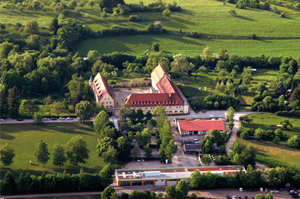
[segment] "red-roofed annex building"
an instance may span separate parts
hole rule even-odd
[[[177,88],[172,81],[169,75],[164,68],[160,65],[158,65],[151,74],[151,85],[152,83],[151,93],[134,93],[130,95],[123,100],[124,103],[128,103],[131,108],[136,110],[141,109],[145,113],[152,110],[157,106],[164,106],[166,114],[188,114],[189,110],[189,106],[187,102],[184,102],[177,90]]]
[[[221,131],[225,130],[225,126],[223,121],[221,120],[178,120],[177,123],[179,133],[183,136],[184,135],[196,135],[194,134],[202,135],[206,135],[207,131],[211,130],[212,129],[216,129],[220,131]]]
[[[115,101],[112,90],[111,89],[108,84],[106,79],[99,73],[93,78],[95,79],[90,78],[89,83],[92,88],[96,102],[97,104],[103,103],[103,105],[107,111],[113,111],[113,110],[115,106]]]

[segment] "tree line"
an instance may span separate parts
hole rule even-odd
[[[19,179],[14,179],[14,176],[8,170],[5,175],[4,179],[1,183],[1,195],[31,194],[44,193],[74,192],[93,191],[101,191],[103,190],[112,183],[112,177],[113,171],[110,165],[106,165],[98,174],[92,174],[84,172],[82,168],[78,174],[67,174],[65,169],[63,173],[51,174],[47,174],[43,173],[41,176],[31,175],[28,171],[25,176],[21,172]]]

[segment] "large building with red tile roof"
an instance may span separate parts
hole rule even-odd
[[[177,122],[178,130],[181,135],[193,135],[197,134],[202,135],[206,135],[207,131],[211,130],[212,129],[216,129],[220,131],[221,131],[225,130],[225,126],[223,121],[221,120],[178,120]]]
[[[187,114],[189,111],[189,107],[188,103],[183,101],[176,87],[172,81],[169,74],[166,71],[161,65],[158,65],[151,74],[151,82],[152,86],[151,93],[134,93],[130,95],[123,100],[124,103],[128,103],[132,109],[141,109],[145,113],[152,110],[157,106],[164,106],[166,114]]]
[[[111,111],[113,110],[115,106],[115,102],[113,93],[105,78],[100,74],[102,73],[98,73],[94,78],[93,80],[91,76],[90,82],[89,82],[92,88],[96,102],[97,104],[102,103],[105,108],[107,111]]]

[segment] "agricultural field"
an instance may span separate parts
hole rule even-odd
[[[6,143],[14,149],[16,155],[13,162],[9,167],[9,169],[17,178],[21,172],[26,173],[27,171],[33,174],[39,175],[43,172],[48,173],[55,173],[59,172],[62,173],[66,169],[70,173],[79,173],[80,168],[89,173],[98,173],[105,164],[102,159],[97,156],[96,152],[97,138],[94,132],[91,124],[86,125],[73,122],[71,123],[50,123],[39,126],[32,124],[1,124],[1,130],[0,145],[2,146]],[[87,142],[87,146],[90,151],[89,156],[90,156],[86,164],[80,164],[77,166],[73,166],[67,163],[62,167],[54,166],[52,163],[53,144],[64,145],[74,136],[81,136]],[[47,164],[43,167],[36,160],[34,154],[37,145],[42,138],[47,143],[50,154],[50,159]],[[8,169],[1,164],[1,180]],[[32,165],[29,165],[29,161],[32,161]]]
[[[110,13],[105,19],[100,16],[102,12],[97,4],[93,6],[85,5],[81,8],[79,14],[73,10],[69,10],[67,16],[81,22],[87,27],[96,32],[104,28],[109,28],[115,25],[126,27],[143,28],[147,27],[149,23],[156,21],[161,21],[163,27],[172,33],[172,35],[147,35],[114,37],[110,37],[98,39],[88,39],[79,43],[78,45],[74,47],[73,52],[79,52],[81,56],[85,56],[89,50],[98,50],[101,54],[116,51],[121,51],[137,55],[142,54],[149,50],[154,42],[158,42],[161,46],[161,50],[166,53],[181,53],[188,56],[192,56],[199,55],[206,46],[210,46],[215,53],[222,49],[227,49],[230,54],[257,56],[264,54],[267,56],[287,56],[298,57],[300,48],[298,44],[300,38],[299,34],[300,30],[300,12],[277,6],[278,10],[285,13],[287,17],[283,19],[273,12],[250,8],[244,9],[238,9],[232,4],[223,5],[223,2],[212,0],[204,0],[190,1],[178,0],[177,4],[182,7],[183,12],[173,12],[170,17],[163,17],[161,12],[130,13],[127,15],[121,15],[117,17],[112,17]],[[55,11],[48,1],[41,0],[45,5],[43,10],[32,11],[15,9],[6,9],[2,6],[8,1],[2,1],[0,5],[0,13],[1,23],[12,24],[20,23],[24,25],[26,20],[35,19],[43,29],[48,27],[53,17],[57,17],[60,13]],[[201,38],[197,39],[184,37],[180,35],[176,35],[180,30],[183,32],[197,32],[201,34]],[[143,21],[136,23],[128,22],[127,17],[133,14],[139,15]],[[238,16],[234,17],[226,12],[230,9],[235,9]],[[258,40],[250,40],[250,34],[257,34]],[[125,0],[125,3],[139,3],[139,0]],[[144,4],[152,3],[156,0],[145,0]],[[165,3],[173,3],[173,0],[166,0]],[[6,30],[12,32],[18,32],[18,30]]]
[[[257,154],[257,161],[270,167],[279,166],[296,166],[299,170],[300,160],[300,150],[291,148],[292,147],[287,146],[286,140],[280,141],[277,145],[270,141],[245,140],[238,138],[240,143],[244,146],[250,143],[252,143]],[[247,127],[256,129],[260,127],[266,130],[270,130],[269,125],[278,125],[282,121],[286,119],[292,123],[293,127],[288,130],[283,130],[283,134],[286,134],[288,138],[289,138],[295,135],[300,135],[300,129],[299,118],[285,117],[277,116],[271,113],[259,113],[255,114],[252,114],[248,117],[254,120],[250,124],[244,125]]]

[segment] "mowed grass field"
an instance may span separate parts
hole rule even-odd
[[[22,172],[29,172],[32,174],[40,175],[43,171],[46,173],[50,173],[63,172],[65,168],[70,173],[79,173],[81,167],[88,173],[98,173],[105,164],[102,159],[97,156],[96,152],[97,138],[93,130],[92,125],[86,125],[73,122],[67,123],[50,123],[39,126],[32,124],[1,124],[1,128],[0,145],[2,146],[6,143],[14,149],[16,155],[13,162],[9,167],[10,171],[17,176]],[[52,156],[53,148],[54,144],[65,145],[73,136],[81,136],[87,142],[87,146],[90,151],[89,156],[90,156],[86,164],[79,163],[78,166],[73,166],[67,163],[61,168],[53,165]],[[47,143],[49,151],[51,153],[49,162],[43,167],[36,160],[34,154],[37,145],[42,138]],[[7,170],[5,166],[1,163],[1,178],[2,180]],[[33,165],[28,165],[31,160]]]
[[[252,143],[257,154],[257,161],[258,161],[270,167],[279,166],[292,166],[296,167],[300,170],[300,150],[292,148],[287,145],[286,140],[282,141],[277,144],[275,144],[269,141],[245,140],[239,138],[240,143],[245,146],[250,143]],[[249,117],[253,119],[253,122],[244,126],[255,129],[260,127],[266,130],[270,130],[269,125],[278,125],[282,121],[286,119],[292,122],[293,128],[288,130],[283,130],[283,133],[290,137],[296,135],[300,135],[300,118],[284,117],[277,116],[271,113],[259,113],[255,114],[250,114]]]
[[[162,50],[167,53],[181,53],[185,55],[192,56],[199,55],[206,46],[210,46],[215,53],[222,49],[227,49],[230,54],[257,56],[264,54],[268,56],[290,56],[297,58],[300,54],[300,45],[298,45],[300,40],[300,13],[295,11],[280,7],[278,9],[286,13],[287,18],[280,18],[279,15],[272,12],[258,9],[236,9],[235,5],[229,4],[223,5],[223,2],[212,0],[177,0],[177,4],[181,6],[183,10],[182,12],[173,12],[170,17],[164,18],[161,12],[129,13],[136,14],[142,17],[142,21],[138,23],[127,22],[127,15],[114,18],[109,15],[107,18],[101,18],[101,11],[98,5],[92,6],[84,6],[78,14],[73,11],[69,10],[68,17],[74,18],[82,23],[96,32],[104,28],[109,28],[115,25],[126,27],[145,28],[148,24],[157,20],[162,22],[165,29],[178,32],[180,29],[184,32],[191,32],[196,31],[202,34],[201,39],[196,39],[172,35],[146,35],[104,38],[95,40],[86,40],[79,43],[73,50],[74,53],[79,52],[81,56],[86,56],[87,52],[94,49],[103,54],[115,51],[125,52],[137,55],[149,50],[154,42],[158,42]],[[43,0],[45,7],[45,11],[40,10],[36,12],[23,10],[21,13],[18,9],[11,10],[0,8],[0,13],[1,23],[19,23],[24,24],[26,20],[35,19],[41,27],[48,28],[53,17],[57,17],[60,13],[54,11],[49,2]],[[235,9],[237,13],[237,17],[233,17],[226,12],[230,9]],[[251,34],[256,34],[259,39],[255,40],[248,39]],[[141,0],[125,0],[125,3],[139,3]],[[143,0],[144,4],[156,2],[156,0]],[[165,3],[173,3],[173,0],[166,0]]]

